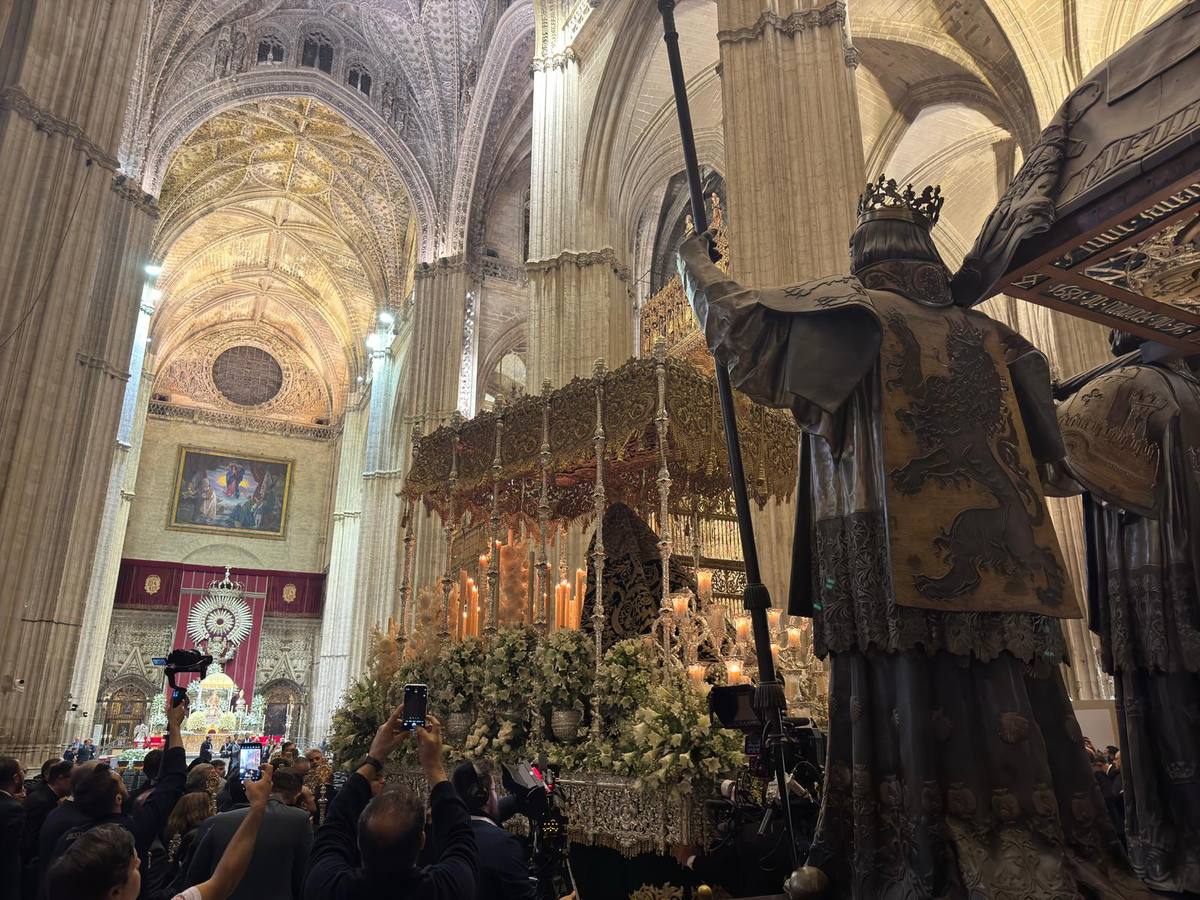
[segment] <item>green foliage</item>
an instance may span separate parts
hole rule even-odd
[[[595,662],[594,640],[584,631],[572,629],[562,629],[548,636],[538,648],[536,656],[536,664],[540,679],[541,701],[556,710],[577,709],[582,710],[594,684]]]
[[[606,733],[612,735],[617,724],[631,718],[635,711],[646,702],[652,686],[658,679],[659,663],[655,649],[649,638],[628,638],[613,645],[605,654],[597,676],[597,694]]]
[[[366,753],[376,729],[402,699],[403,684],[413,681],[431,685],[431,702],[438,713],[476,710],[476,722],[462,749],[467,756],[508,762],[530,754],[530,709],[578,708],[592,692],[593,644],[584,632],[564,630],[541,639],[533,628],[518,626],[502,629],[490,645],[471,639],[445,649],[436,659],[399,660],[398,653],[375,640],[365,675],[351,683],[335,716],[331,746],[336,760],[344,766]],[[664,664],[651,640],[636,637],[614,645],[604,656],[595,690],[606,728],[598,744],[589,737],[577,745],[550,744],[545,748],[552,763],[570,771],[596,771],[635,776],[648,788],[687,792],[696,780],[711,780],[744,764],[741,734],[711,725],[706,699],[671,662]],[[412,762],[411,742],[403,743],[401,755]]]
[[[437,658],[429,684],[431,707],[440,715],[456,712],[471,712],[478,709],[483,690],[485,651],[482,641],[477,638],[468,638],[444,648]]]
[[[488,651],[483,664],[483,698],[497,710],[510,717],[514,715],[525,717],[536,687],[532,678],[536,663],[535,656],[538,640],[538,632],[530,626],[518,625],[498,630],[494,643]]]
[[[238,717],[236,713],[230,712],[225,712],[220,715],[217,725],[218,731],[226,733],[231,733],[237,730],[238,722]]]

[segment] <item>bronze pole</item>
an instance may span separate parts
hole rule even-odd
[[[775,770],[780,800],[789,829],[792,861],[796,865],[797,857],[786,783],[787,773],[782,742],[785,701],[783,687],[777,678],[771,648],[767,611],[771,606],[769,591],[762,582],[729,373],[723,360],[714,358],[716,382],[724,427],[728,461],[747,579],[743,603],[751,618],[759,678],[754,703],[765,724],[764,747],[775,746]],[[675,0],[656,0],[663,22],[664,37],[678,116],[694,226],[697,234],[704,233],[708,226],[686,86],[679,48],[679,38],[674,19]]]

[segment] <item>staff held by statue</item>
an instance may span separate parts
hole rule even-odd
[[[715,373],[736,512],[746,574],[746,586],[743,596],[743,605],[750,615],[759,677],[753,703],[766,725],[765,744],[775,748],[774,768],[780,797],[787,797],[787,771],[781,742],[785,701],[783,685],[776,677],[767,612],[771,605],[769,591],[762,581],[737,426],[736,413],[729,374],[722,359],[715,359]],[[706,232],[708,224],[685,80],[679,48],[679,37],[674,18],[674,0],[658,0],[680,129],[694,227],[697,234]],[[794,865],[797,861],[790,805],[785,805]]]

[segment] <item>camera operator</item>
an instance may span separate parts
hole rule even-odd
[[[471,815],[471,825],[478,850],[479,868],[475,894],[476,900],[537,900],[537,882],[530,876],[524,847],[518,838],[501,827],[501,823],[516,813],[515,797],[507,797],[502,801],[498,798],[491,766],[485,762],[465,761],[453,772],[452,783]]]
[[[790,834],[773,783],[767,786],[767,802],[769,813],[764,830],[765,808],[743,797],[734,782],[725,780],[720,787],[728,817],[718,829],[719,838],[708,851],[697,853],[692,847],[682,846],[675,848],[676,860],[700,882],[722,887],[735,898],[777,894],[794,867],[789,846]],[[789,797],[794,820],[806,819],[812,807],[810,799],[793,793],[793,782],[789,776]],[[807,840],[798,849],[802,859],[807,852]]]

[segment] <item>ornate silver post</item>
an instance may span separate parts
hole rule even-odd
[[[451,425],[453,432],[451,467],[447,484],[447,496],[446,519],[444,526],[446,545],[446,561],[442,580],[443,598],[442,625],[439,635],[443,642],[448,642],[450,638],[450,595],[453,582],[452,573],[452,561],[454,541],[457,529],[457,522],[455,512],[454,497],[458,476],[458,442],[463,419],[460,413],[456,409],[451,416]]]
[[[488,573],[489,602],[488,619],[484,632],[489,638],[495,636],[498,628],[499,604],[500,557],[500,540],[499,488],[502,468],[502,438],[504,426],[504,415],[503,408],[498,400],[496,408],[495,437],[495,446],[492,470],[493,487]]]
[[[596,525],[593,558],[595,578],[595,598],[592,618],[594,631],[596,675],[598,684],[603,652],[604,610],[603,581],[605,554],[603,539],[603,522],[605,507],[604,465],[606,442],[604,423],[606,369],[604,359],[600,358],[595,362],[594,375],[596,383],[596,425],[593,439],[596,459],[596,478],[593,494]],[[598,702],[593,702],[592,727],[594,741],[598,746],[601,739],[601,716]]]
[[[548,554],[549,504],[549,482],[551,453],[550,442],[550,405],[551,383],[548,379],[542,383],[542,441],[539,454],[541,480],[538,510],[539,532],[539,553],[537,564],[539,583],[535,591],[535,611],[533,624],[544,634],[548,631],[547,613],[552,595]]]
[[[410,497],[408,501],[404,518],[405,534],[403,540],[403,548],[399,605],[399,629],[398,640],[402,655],[408,638],[411,596],[411,575],[415,537],[417,508],[416,501]]]
[[[665,610],[670,608],[670,560],[672,552],[671,526],[669,508],[671,481],[668,465],[668,419],[666,407],[666,357],[667,347],[665,337],[659,336],[654,343],[653,349],[657,386],[657,404],[655,422],[658,447],[659,468],[656,480],[659,494],[659,529],[660,537],[658,543],[662,568],[662,585],[661,608]],[[664,649],[670,653],[670,629],[664,629]]]

